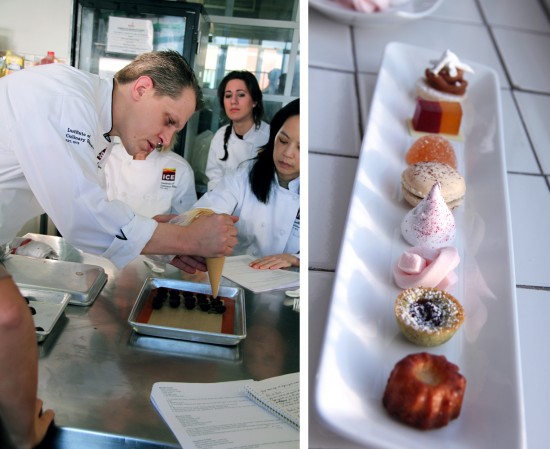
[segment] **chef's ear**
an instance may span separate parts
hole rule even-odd
[[[146,91],[154,87],[152,79],[148,76],[141,76],[136,80],[134,81],[132,91],[132,97],[136,100],[143,96]]]

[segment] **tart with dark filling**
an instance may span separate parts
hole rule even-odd
[[[434,288],[419,288],[406,289],[395,299],[394,310],[398,326],[403,334],[409,341],[422,346],[435,346],[443,344],[451,338],[464,322],[464,310],[459,301],[446,291]]]

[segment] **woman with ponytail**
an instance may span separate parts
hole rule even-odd
[[[220,180],[226,172],[236,169],[241,162],[255,157],[258,153],[259,148],[266,144],[269,137],[269,125],[262,121],[264,110],[262,99],[262,93],[257,80],[253,74],[247,71],[233,71],[224,77],[218,88],[218,99],[222,109],[229,120],[229,124],[219,129],[212,139],[209,152],[205,174],[209,178],[208,185],[208,191],[212,189]]]

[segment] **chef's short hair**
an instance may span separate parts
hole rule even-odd
[[[114,76],[115,80],[121,84],[125,84],[130,83],[136,80],[141,76],[148,76],[152,79],[155,90],[155,95],[166,96],[175,99],[179,98],[184,88],[192,88],[196,97],[196,111],[202,107],[202,92],[193,70],[189,64],[182,55],[175,51],[171,50],[144,53],[138,56],[126,66],[117,72]]]

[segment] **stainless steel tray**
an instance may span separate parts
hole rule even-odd
[[[154,325],[138,321],[139,316],[153,289],[163,287],[197,293],[212,294],[210,285],[173,279],[157,278],[150,277],[145,281],[128,319],[129,323],[136,332],[146,335],[160,337],[214,344],[230,346],[237,344],[246,337],[246,322],[244,302],[244,290],[238,287],[220,286],[219,291],[219,296],[234,300],[234,324],[233,334],[210,332],[174,327]]]
[[[37,341],[42,342],[49,336],[58,322],[70,300],[70,295],[67,293],[55,291],[27,288],[20,288],[21,294],[28,299],[30,308],[34,309],[33,319],[35,324]]]
[[[10,255],[4,260],[4,265],[9,272],[19,288],[33,288],[69,293],[70,297],[69,303],[74,305],[87,306],[92,304],[107,281],[107,275],[102,267],[94,265],[73,262],[54,260],[38,259],[24,256]]]
[[[159,338],[155,336],[144,335],[136,332],[131,332],[129,339],[129,345],[138,349],[153,352],[157,354],[161,353],[184,357],[188,357],[194,360],[198,359],[211,360],[223,360],[229,362],[238,363],[242,362],[242,353],[240,345],[236,345],[198,344],[192,341],[188,341],[170,338]]]
[[[28,238],[48,245],[55,251],[58,256],[58,260],[73,262],[82,262],[83,258],[82,251],[69,244],[63,237],[48,235],[33,233],[28,233],[23,236],[23,238]]]

